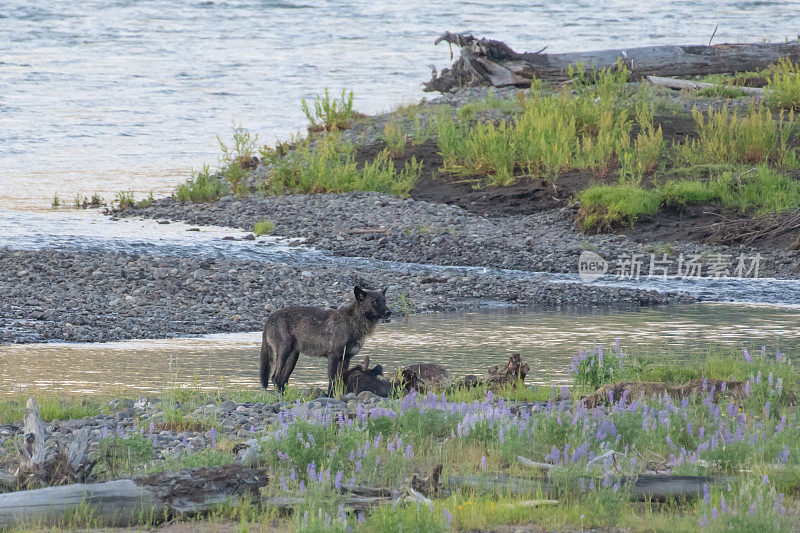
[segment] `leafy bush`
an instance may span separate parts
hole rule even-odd
[[[793,63],[789,58],[783,58],[772,68],[768,77],[766,89],[767,90],[766,103],[775,108],[795,110],[800,109],[800,63]]]
[[[305,99],[302,100],[302,109],[310,124],[309,129],[316,131],[333,131],[346,129],[355,115],[353,108],[353,93],[352,89],[348,94],[343,88],[340,98],[331,98],[327,86],[323,95],[317,95],[313,104],[314,110],[312,113]]]
[[[181,200],[196,203],[215,201],[219,199],[226,191],[226,187],[218,176],[210,174],[208,165],[204,165],[202,169],[198,171],[192,171],[192,177],[183,184],[179,185],[176,193],[176,197]]]
[[[259,236],[271,233],[275,228],[275,223],[270,220],[266,219],[258,222],[254,225],[253,233]]]

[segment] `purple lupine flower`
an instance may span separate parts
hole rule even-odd
[[[149,429],[149,433],[152,435],[154,433],[155,429],[155,424],[151,419]]]
[[[747,348],[744,348],[743,351],[743,355],[744,359],[748,362],[753,362],[753,360],[748,351]]]
[[[359,512],[357,516],[357,521],[362,524],[366,522],[363,512]]]
[[[339,470],[336,475],[334,485],[336,490],[340,490],[342,486],[343,471]]]
[[[357,474],[360,472],[361,468],[361,460],[359,459],[356,464],[355,471],[356,475]]]
[[[707,504],[710,503],[710,493],[709,488],[707,483],[703,483],[703,488],[704,500]]]
[[[280,479],[281,485],[284,491],[288,491],[288,487],[284,476],[281,476]]]
[[[414,456],[411,444],[408,444],[405,449],[405,450],[404,454],[406,458],[413,458]]]
[[[766,346],[762,346],[761,349],[760,353],[761,357],[765,357],[766,355]]]
[[[713,518],[715,521],[718,517],[718,511],[716,507],[712,507],[711,512]]]
[[[216,433],[214,428],[212,427],[210,430],[210,436],[211,446],[215,446],[216,444]]]
[[[305,491],[305,484],[303,480],[301,480],[299,486],[300,494],[302,495]]]
[[[751,382],[749,381],[748,380],[745,384],[745,392],[746,396],[749,396],[751,391]]]
[[[443,512],[443,516],[445,520],[448,524],[449,526],[452,522],[453,516],[449,511],[449,510],[445,508]]]
[[[481,470],[486,470],[486,457],[484,456],[482,456],[481,461]]]
[[[590,491],[594,491],[595,490],[595,486],[594,479],[592,478],[589,483],[589,489]]]
[[[296,471],[293,467],[290,472],[290,479],[293,481],[295,481],[297,477]]]
[[[773,385],[774,379],[773,374],[771,371],[768,376],[768,382],[770,387],[774,386]]]
[[[750,507],[750,513],[751,515],[755,515],[756,508],[756,504],[754,502]]]
[[[767,401],[765,404],[764,409],[765,416],[769,417],[770,412],[771,402]]]
[[[355,460],[355,455],[354,451],[351,450],[349,457],[349,460],[352,462],[356,461]]]
[[[666,437],[666,441],[670,447],[674,449],[676,446],[668,434]]]
[[[761,484],[765,486],[769,484],[769,480],[767,475],[765,473],[762,478],[762,482]]]
[[[255,433],[255,426],[252,424],[251,423],[250,430],[250,434]]]
[[[721,497],[720,508],[721,512],[723,513],[727,512],[727,506],[724,495]]]
[[[355,478],[356,477],[352,476],[349,481],[349,488],[352,489],[354,488],[355,484]]]
[[[789,458],[789,455],[790,451],[788,447],[785,447],[783,453],[782,457],[782,461],[783,463],[787,463]]]

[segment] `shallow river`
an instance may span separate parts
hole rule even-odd
[[[518,352],[532,368],[527,381],[532,384],[569,382],[569,362],[579,349],[589,349],[597,342],[611,348],[619,337],[623,351],[631,357],[646,354],[672,359],[706,356],[710,350],[758,350],[765,345],[771,354],[778,349],[790,356],[800,352],[800,310],[762,306],[702,304],[676,308],[644,309],[630,312],[575,314],[518,309],[500,309],[492,311],[419,315],[380,326],[375,336],[367,342],[361,354],[370,354],[371,363],[381,363],[388,373],[408,364],[438,361],[457,376],[472,373],[483,375],[489,366],[503,363],[511,353]],[[64,394],[118,393],[133,396],[144,392],[155,393],[167,386],[196,386],[208,389],[219,387],[258,387],[259,332],[166,340],[140,340],[102,344],[0,345],[0,395],[47,389]],[[289,383],[296,385],[326,384],[324,360],[301,357]]]
[[[537,50],[547,45],[550,52],[665,44],[705,44],[718,23],[715,43],[794,39],[800,17],[800,1],[674,0],[655,2],[569,0],[526,2],[515,0],[474,0],[467,2],[409,0],[401,3],[378,0],[85,0],[79,1],[3,0],[0,11],[0,208],[47,209],[55,193],[69,204],[76,193],[99,193],[109,200],[120,190],[167,193],[186,176],[191,166],[217,162],[216,134],[228,137],[233,119],[261,135],[261,141],[270,143],[306,126],[299,102],[329,87],[334,91],[354,89],[357,109],[366,112],[384,110],[422,97],[420,83],[430,78],[430,65],[449,66],[449,47],[432,43],[444,30],[469,32],[502,40],[521,51]]]

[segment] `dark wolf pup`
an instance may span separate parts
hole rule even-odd
[[[267,389],[271,369],[275,367],[272,378],[277,390],[283,392],[300,354],[328,358],[329,396],[332,392],[334,382],[348,369],[351,358],[358,353],[366,338],[371,335],[380,319],[390,318],[391,312],[386,304],[385,291],[368,291],[356,286],[354,290],[355,299],[351,304],[336,310],[326,310],[305,306],[294,306],[281,309],[270,315],[265,324],[262,338],[260,376],[262,386]]]

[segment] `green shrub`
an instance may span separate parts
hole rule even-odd
[[[266,219],[258,222],[254,225],[253,233],[258,236],[271,233],[275,228],[275,223],[270,220]]]
[[[398,157],[404,155],[408,135],[404,133],[394,120],[390,120],[385,124],[383,137],[389,151],[393,157]]]
[[[800,109],[800,63],[793,63],[789,58],[782,58],[777,65],[773,66],[767,79],[767,83],[766,90],[767,94],[766,99],[767,104],[775,108],[795,110]]]
[[[741,213],[753,213],[760,214],[771,213],[793,208],[800,206],[800,182],[788,176],[781,174],[765,165],[761,165],[745,172],[737,173],[730,171],[725,172],[709,184],[710,194],[717,198],[726,207],[737,209]]]
[[[320,131],[326,130],[331,131],[346,129],[355,115],[353,108],[353,93],[352,89],[348,94],[343,88],[340,98],[331,98],[327,86],[324,91],[324,95],[317,95],[313,104],[314,110],[312,113],[305,99],[302,100],[302,109],[309,122],[311,130]]]
[[[134,198],[134,193],[132,189],[127,191],[121,191],[117,193],[116,199],[118,207],[122,212],[129,208],[134,207],[135,203]]]
[[[204,165],[202,169],[198,171],[192,171],[192,177],[183,184],[179,185],[176,193],[176,197],[181,200],[196,203],[215,201],[219,199],[226,191],[226,187],[218,176],[210,174],[208,165]]]

